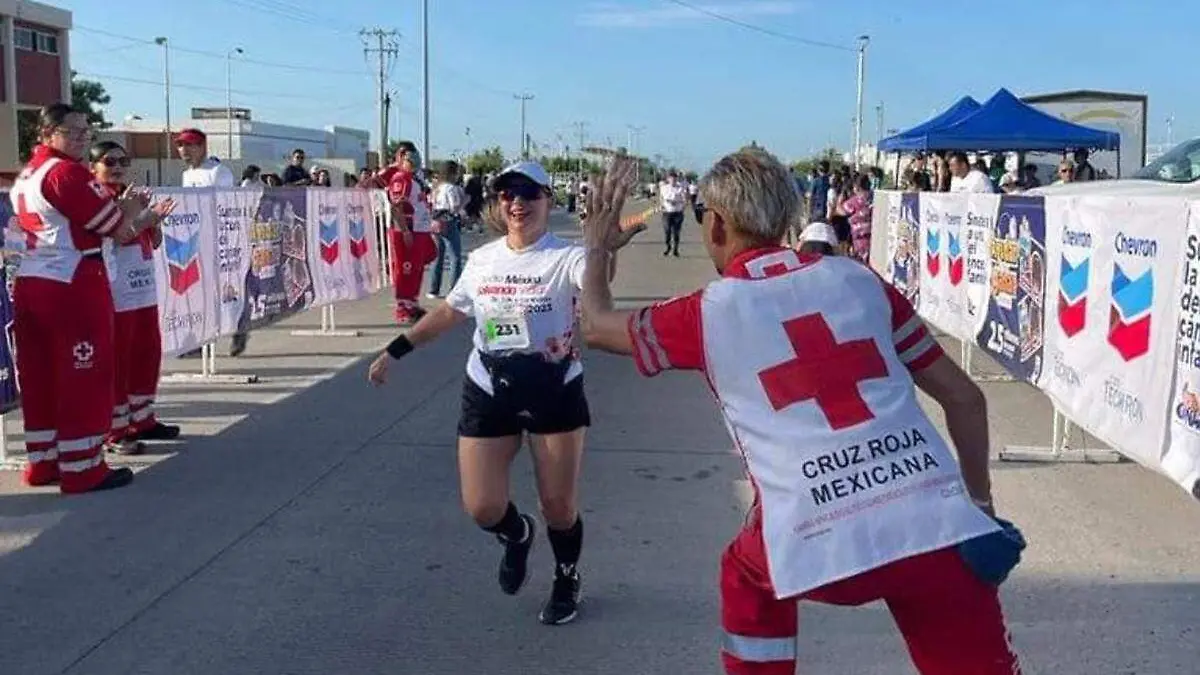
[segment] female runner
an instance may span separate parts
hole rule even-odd
[[[585,263],[585,249],[556,236],[547,229],[552,199],[552,182],[543,168],[535,162],[521,162],[503,171],[493,183],[498,198],[488,220],[504,237],[481,247],[470,255],[462,276],[441,305],[430,311],[405,334],[395,339],[370,367],[369,380],[376,385],[384,383],[389,365],[471,317],[475,318],[474,346],[468,358],[459,425],[458,456],[463,506],[481,528],[496,535],[504,550],[499,569],[499,584],[504,594],[515,595],[527,579],[527,559],[536,535],[536,520],[518,510],[509,496],[509,470],[526,433],[530,436],[539,500],[556,562],[551,594],[538,619],[545,625],[562,625],[575,619],[580,596],[579,559],[584,535],[576,497],[586,427],[591,421],[583,384],[583,370],[575,344],[576,309]],[[620,245],[626,244],[639,230],[629,230]]]

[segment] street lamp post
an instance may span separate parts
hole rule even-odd
[[[235,54],[240,55],[244,54],[244,49],[237,47],[228,52],[227,57],[227,152],[226,159],[233,159],[233,142],[234,124],[232,98],[232,61]]]
[[[169,44],[167,37],[155,37],[155,43],[163,48],[164,80],[165,114],[165,125],[164,129],[165,143],[165,147],[164,154],[166,158],[170,159],[171,137],[171,113],[170,90]]]
[[[869,36],[862,35],[858,37],[857,63],[856,108],[853,156],[855,169],[861,168],[859,147],[861,143],[863,118],[863,104],[866,50],[869,43]]]

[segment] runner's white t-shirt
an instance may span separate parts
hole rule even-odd
[[[499,239],[479,248],[468,257],[462,276],[446,298],[447,303],[458,312],[473,316],[475,320],[474,347],[467,363],[468,376],[488,393],[493,393],[490,377],[479,356],[480,351],[498,354],[519,352],[543,354],[554,362],[574,355],[577,296],[581,286],[586,257],[584,248],[547,233],[535,243],[522,250],[510,249],[505,239]],[[564,377],[565,383],[582,374],[582,364],[576,357]]]

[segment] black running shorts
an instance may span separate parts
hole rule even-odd
[[[510,387],[496,386],[496,395],[489,394],[467,376],[464,383],[458,433],[461,437],[478,438],[490,438],[518,436],[523,432],[541,435],[571,432],[590,425],[590,413],[584,390],[582,374],[560,387],[523,387],[518,383]]]

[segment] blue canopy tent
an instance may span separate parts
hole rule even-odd
[[[1009,151],[1060,151],[1068,149],[1118,150],[1120,145],[1120,137],[1118,133],[1093,129],[1051,116],[1026,104],[1005,89],[1000,89],[974,113],[947,126],[933,128],[907,138],[911,150],[953,150],[998,152]]]
[[[932,130],[952,125],[974,114],[982,106],[976,100],[969,96],[964,96],[949,108],[932,118],[907,130],[889,137],[879,142],[878,149],[883,152],[900,152],[921,150],[926,149],[920,143],[925,134]]]

